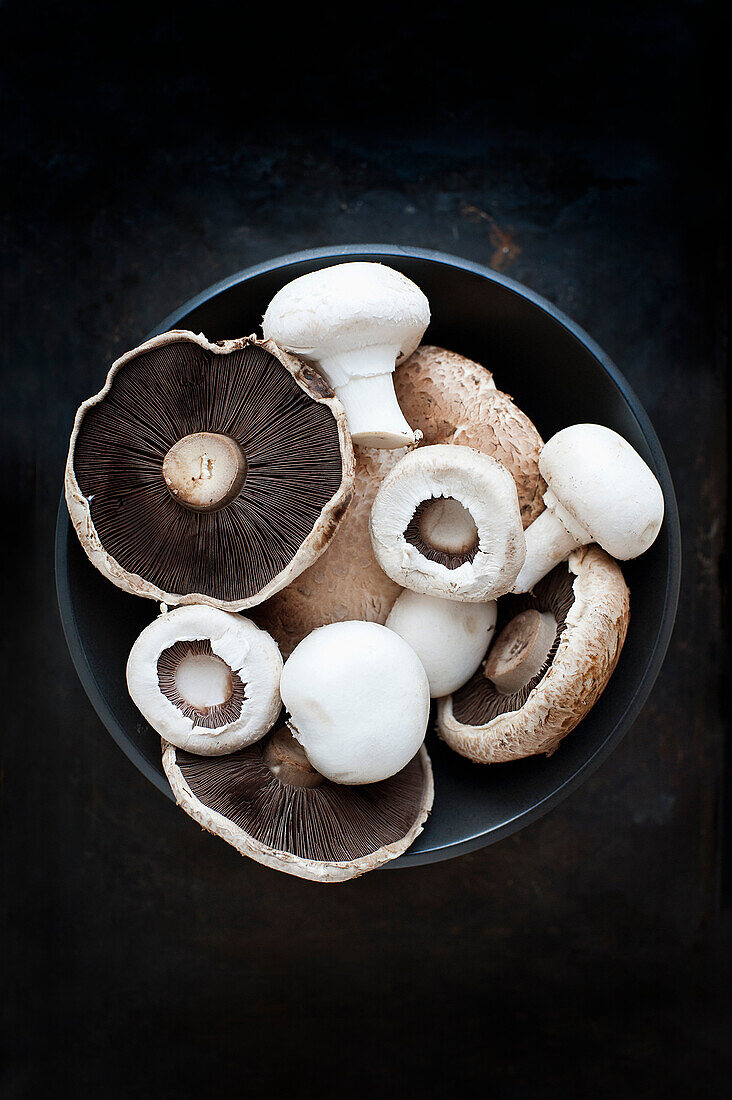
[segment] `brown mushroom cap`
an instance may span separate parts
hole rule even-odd
[[[308,570],[254,611],[251,617],[277,640],[284,657],[288,657],[301,640],[318,627],[341,621],[358,620],[383,624],[402,588],[382,572],[375,558],[369,533],[369,518],[374,498],[382,481],[405,453],[404,448],[397,451],[357,448],[353,499],[328,549]]]
[[[241,853],[260,863],[295,876],[321,882],[346,881],[374,869],[403,853],[420,833],[432,806],[434,792],[431,765],[424,746],[402,771],[382,782],[359,786],[343,786],[324,780],[314,785],[290,785],[279,780],[265,762],[268,742],[261,742],[227,756],[201,758],[163,742],[163,765],[179,806],[207,830],[221,837]]]
[[[538,460],[543,442],[533,423],[513,402],[510,396],[497,389],[489,371],[479,364],[456,353],[434,346],[422,345],[403,363],[396,368],[395,389],[399,403],[409,423],[423,432],[425,445],[451,443],[468,446],[494,457],[509,470],[516,483],[523,527],[527,527],[544,509],[543,496],[547,488],[539,471]]]
[[[629,618],[629,592],[617,562],[595,545],[579,549],[535,586],[534,594],[502,597],[498,604],[497,632],[517,614],[531,608],[552,613],[557,623],[557,634],[543,669],[524,686],[512,694],[501,695],[480,668],[463,688],[439,702],[437,723],[440,736],[458,753],[478,763],[504,762],[542,753],[551,754],[563,739],[584,718],[604,690],[617,663],[626,636]]]
[[[202,603],[233,611],[253,606],[290,582],[327,548],[349,503],[352,491],[354,461],[345,412],[317,373],[270,342],[249,338],[211,343],[204,336],[180,330],[159,335],[115,361],[103,389],[80,407],[74,424],[66,470],[66,497],[73,524],[90,561],[111,581],[127,591],[170,604]],[[208,444],[224,469],[219,499],[210,504],[167,484],[197,467],[203,478]],[[180,440],[189,441],[180,462],[170,461]]]

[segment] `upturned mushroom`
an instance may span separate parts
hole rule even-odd
[[[467,603],[419,594],[406,589],[397,597],[385,624],[410,645],[422,663],[428,678],[431,697],[437,698],[450,694],[465,684],[481,664],[492,638],[496,622],[497,606],[495,601],[484,603]]]
[[[498,603],[497,633],[486,662],[463,687],[438,703],[438,735],[455,751],[473,761],[481,763],[506,762],[541,753],[550,754],[587,714],[606,686],[616,666],[626,636],[629,618],[629,594],[618,563],[596,545],[572,551],[568,559],[537,583],[532,594],[504,596]]]
[[[382,569],[397,583],[415,592],[466,602],[488,602],[510,589],[524,561],[525,547],[516,487],[510,474],[497,460],[466,446],[438,445],[422,448],[405,455],[383,481],[371,508],[370,531],[374,553]]]
[[[526,559],[512,590],[518,593],[531,591],[540,579],[578,547],[595,542],[618,560],[636,558],[650,547],[658,535],[664,516],[664,498],[659,483],[645,462],[624,438],[607,427],[595,424],[577,424],[559,431],[545,444],[539,462],[540,470],[548,485],[544,498],[546,509],[526,531]]]
[[[214,758],[193,755],[163,742],[163,765],[178,805],[204,828],[225,840],[243,855],[269,867],[297,877],[324,883],[350,880],[379,867],[403,853],[421,832],[433,804],[434,788],[430,761],[424,745],[398,773],[380,782],[361,786],[342,786],[328,780],[313,769],[302,748],[286,728],[279,728],[266,740],[229,755]]]
[[[92,563],[119,588],[169,604],[206,603],[232,612],[256,605],[294,579],[327,548],[352,497],[354,458],[344,410],[318,374],[274,345],[250,338],[214,343],[190,332],[176,331],[157,336],[115,361],[103,389],[83,404],[76,415],[66,470],[66,500],[77,535]]]
[[[279,684],[283,661],[274,639],[247,619],[206,605],[186,605],[160,615],[142,631],[131,649],[126,670],[128,690],[134,702],[151,726],[167,741],[180,748],[202,755],[218,755],[233,752],[262,738],[273,727],[281,708]]]
[[[420,289],[402,274],[382,264],[367,262],[348,262],[303,275],[284,286],[271,301],[263,318],[263,334],[283,348],[318,365],[345,408],[353,441],[361,446],[394,449],[415,443],[418,437],[404,418],[394,394],[393,374],[396,362],[408,356],[418,345],[430,319],[429,303]]]
[[[313,766],[322,776],[340,784],[361,784],[377,782],[396,774],[415,756],[426,735],[430,706],[429,686],[425,670],[412,648],[395,633],[378,624],[365,622],[344,622],[321,627],[302,641],[286,661],[280,681],[281,698],[290,715],[288,725]]]
[[[479,363],[441,347],[422,345],[396,369],[395,388],[398,401],[407,419],[423,431],[423,445],[453,443],[474,448],[496,459],[509,470],[516,484],[523,526],[527,527],[544,509],[542,497],[546,487],[537,465],[543,443],[538,431],[527,415],[515,405],[510,396],[497,388],[491,372]]]

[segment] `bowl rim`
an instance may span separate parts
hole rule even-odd
[[[554,790],[501,824],[479,831],[456,842],[440,844],[421,852],[408,851],[385,867],[389,869],[421,865],[453,858],[489,845],[534,822],[564,800],[586,780],[612,752],[632,726],[648,698],[663,664],[674,628],[681,583],[681,533],[677,501],[667,460],[649,417],[635,392],[614,362],[582,328],[547,299],[517,281],[489,267],[443,251],[388,244],[344,244],[290,252],[240,270],[215,283],[174,309],[144,339],[148,339],[178,326],[183,317],[234,286],[258,276],[314,260],[335,262],[377,255],[384,258],[423,260],[471,273],[495,283],[535,305],[582,344],[598,362],[615,385],[647,442],[664,495],[668,542],[666,582],[661,622],[643,675],[612,730],[590,756]],[[57,601],[64,635],[78,677],[97,714],[110,735],[138,770],[171,800],[175,799],[164,774],[159,773],[131,740],[110,707],[88,661],[76,621],[68,577],[68,537],[71,524],[62,487],[55,534],[55,565]]]

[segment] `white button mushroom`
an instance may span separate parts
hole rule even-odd
[[[490,644],[495,627],[497,614],[495,601],[484,603],[467,603],[419,594],[405,589],[397,599],[386,621],[386,626],[395,632],[413,648],[422,663],[428,676],[431,697],[438,698],[450,694],[464,685],[478,668]]]
[[[301,276],[283,287],[270,302],[263,320],[263,333],[279,346],[317,364],[345,408],[353,441],[359,445],[393,449],[413,444],[418,438],[403,416],[395,397],[393,377],[396,362],[411,354],[422,338],[430,319],[429,302],[420,289],[401,273],[379,263],[351,262],[330,267]]]
[[[511,475],[497,460],[469,447],[453,445],[434,445],[407,453],[385,478],[375,498],[370,517],[370,530],[375,556],[384,572],[403,587],[423,594],[466,602],[485,603],[510,590],[525,559],[525,544],[516,487]]]
[[[281,697],[291,717],[290,728],[314,768],[322,775],[338,784],[361,784],[377,782],[395,774],[415,756],[425,736],[430,710],[429,684],[423,666],[410,646],[386,627],[370,622],[352,621],[327,625],[315,630],[297,646],[285,664],[280,683]]]
[[[280,712],[279,680],[283,662],[275,640],[246,618],[204,605],[185,605],[159,616],[143,630],[132,647],[127,664],[127,683],[131,698],[148,722],[168,743],[200,755],[218,755],[233,752],[260,739],[270,730]]]
[[[625,439],[607,427],[594,424],[578,424],[559,431],[545,444],[539,462],[540,470],[549,487],[544,497],[546,509],[525,532],[527,552],[525,561],[512,590],[518,593],[527,592],[577,547],[596,542],[616,559],[627,560],[643,554],[657,537],[664,516],[664,499],[659,483],[645,462]]]

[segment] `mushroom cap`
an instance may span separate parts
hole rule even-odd
[[[281,784],[264,764],[262,741],[232,755],[214,758],[192,756],[163,741],[163,765],[178,805],[204,828],[225,840],[241,853],[264,865],[301,878],[326,883],[345,881],[377,868],[403,853],[421,832],[433,804],[434,786],[430,761],[424,746],[396,776],[368,786],[340,786],[327,781],[313,788],[292,788]]]
[[[371,513],[370,529],[375,555],[382,569],[397,583],[416,592],[469,602],[486,602],[509,590],[525,559],[525,545],[515,483],[509,472],[496,459],[466,446],[436,445],[417,449],[405,455],[384,480],[375,498]],[[440,497],[455,500],[468,512],[477,530],[477,544],[473,557],[454,568],[429,558],[407,539],[407,531],[420,505]]]
[[[350,621],[321,627],[302,641],[285,663],[280,684],[281,698],[291,717],[290,728],[318,773],[339,784],[360,784],[376,782],[394,775],[414,757],[424,739],[429,718],[430,702],[428,678],[415,652],[397,635],[380,624]]]
[[[353,499],[329,547],[317,561],[287,586],[253,611],[254,620],[275,637],[286,659],[299,642],[317,628],[330,623],[352,620],[373,621],[383,625],[401,588],[380,569],[374,555],[369,534],[369,518],[374,497],[385,475],[394,467],[405,451],[390,451],[360,447],[355,450],[356,462]]]
[[[185,605],[161,615],[145,628],[134,643],[128,659],[126,672],[128,689],[135,704],[153,728],[168,741],[180,748],[202,755],[218,755],[235,751],[261,738],[271,729],[280,711],[279,682],[283,664],[281,655],[274,639],[246,618],[204,605]],[[176,674],[185,661],[192,659],[218,666],[228,682],[229,698],[212,707],[189,705]],[[218,688],[220,679],[214,667],[214,687]],[[195,667],[191,675],[197,679]]]
[[[203,336],[180,330],[159,335],[115,361],[103,389],[79,408],[72,433],[65,478],[66,499],[73,525],[89,559],[109,580],[126,591],[170,604],[203,603],[233,611],[253,606],[291,582],[327,548],[350,501],[355,463],[344,410],[317,372],[269,343],[250,338],[212,343]],[[240,494],[217,511],[196,514],[180,504],[169,492],[161,471],[167,451],[181,438],[208,432],[232,437],[249,463]]]
[[[582,528],[613,557],[623,560],[636,557],[648,549],[658,535],[664,514],[664,498],[659,483],[645,462],[624,438],[607,427],[594,424],[576,424],[561,430],[545,444],[540,460],[540,469],[549,486],[549,490],[575,523]]]
[[[516,484],[523,526],[527,527],[544,510],[543,495],[547,487],[539,471],[539,456],[544,442],[531,420],[513,402],[509,395],[497,389],[490,370],[454,352],[435,346],[421,345],[407,360],[398,366],[394,380],[397,399],[407,420],[422,431],[425,445],[453,443],[471,447],[496,459],[509,470]]]
[[[508,596],[498,602],[499,627],[514,614],[530,607],[552,611],[559,626],[545,669],[516,694],[497,700],[495,690],[480,669],[462,689],[439,702],[437,723],[439,735],[451,748],[469,759],[481,763],[505,762],[541,753],[551,754],[563,739],[584,718],[604,690],[616,666],[627,632],[629,617],[629,593],[618,564],[600,548],[594,545],[573,551],[568,560],[537,584],[534,595]],[[499,706],[506,709],[492,716]]]
[[[451,693],[463,685],[478,668],[489,646],[496,623],[497,610],[495,601],[484,603],[466,603],[418,594],[405,588],[397,598],[386,621],[386,626],[394,631],[412,647],[423,665],[428,677],[431,697],[437,698]]]
[[[266,337],[304,358],[319,360],[330,356],[336,343],[339,351],[352,351],[374,343],[394,345],[396,359],[409,355],[417,346],[430,320],[429,302],[422,291],[407,277],[381,263],[354,261],[328,267],[300,276],[283,287],[270,302],[263,319],[263,331]],[[343,384],[337,378],[332,384]]]

